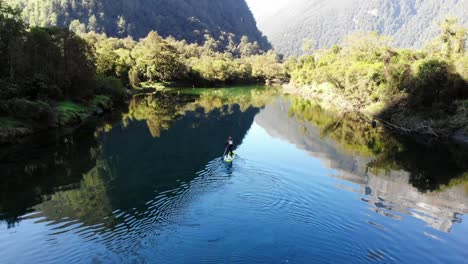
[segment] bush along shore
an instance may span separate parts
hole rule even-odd
[[[46,131],[50,129],[70,127],[81,124],[93,115],[101,115],[113,108],[113,102],[111,98],[107,96],[97,96],[92,100],[87,102],[79,103],[71,101],[58,101],[54,102],[34,101],[30,101],[26,99],[14,99],[0,102],[0,112],[9,114],[0,118],[0,144],[11,143],[15,142],[24,137],[39,132]]]
[[[215,39],[206,33],[203,42],[191,44],[171,37],[163,38],[156,32],[150,32],[147,37],[136,41],[131,38],[110,38],[103,34],[58,28],[29,27],[22,19],[19,10],[0,2],[0,92],[0,144],[12,143],[25,136],[50,129],[71,126],[82,123],[86,118],[94,114],[98,114],[126,101],[131,93],[151,90],[161,84],[181,84],[192,87],[199,86],[215,86],[236,84],[272,83],[282,82],[287,79],[287,73],[280,57],[273,51],[262,51],[258,42],[250,42],[248,38],[226,33]]]
[[[468,56],[465,51],[467,44],[467,29],[457,25],[457,18],[447,18],[440,23],[441,34],[421,50],[397,49],[390,47],[390,38],[373,33],[356,33],[347,37],[341,46],[335,46],[326,50],[316,50],[313,54],[291,59],[284,64],[291,76],[291,83],[285,86],[285,93],[298,95],[305,98],[318,100],[344,112],[356,111],[362,113],[371,120],[380,121],[382,125],[401,133],[425,135],[429,137],[446,138],[455,134],[465,138],[468,133]]]
[[[70,126],[80,123],[94,113],[100,113],[125,100],[126,94],[125,88],[117,78],[109,76],[100,75],[96,73],[95,58],[88,43],[67,29],[57,28],[28,28],[21,18],[19,10],[11,8],[0,2],[0,66],[0,131],[0,144],[15,142],[22,137],[38,132],[53,128]]]
[[[397,49],[390,46],[390,38],[373,33],[356,33],[346,38],[342,45],[323,50],[313,50],[305,42],[304,49],[306,55],[285,60],[273,51],[262,51],[258,42],[250,42],[247,37],[239,37],[229,33],[224,33],[216,39],[207,33],[199,43],[190,43],[170,37],[164,38],[154,31],[138,41],[131,38],[110,38],[103,34],[87,32],[81,26],[74,29],[30,27],[23,22],[19,10],[9,7],[0,1],[0,100],[0,144],[15,142],[19,138],[40,131],[79,124],[94,113],[100,113],[126,101],[133,91],[150,91],[157,87],[178,84],[191,87],[232,85],[237,84],[276,84],[289,81],[285,92],[311,99],[317,99],[344,112],[361,112],[370,119],[378,120],[387,127],[403,133],[424,135],[439,138],[445,138],[455,134],[465,139],[468,132],[468,76],[467,29],[457,25],[457,18],[447,18],[440,23],[441,34],[421,50]]]

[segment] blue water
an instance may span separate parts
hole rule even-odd
[[[318,127],[289,114],[289,99],[277,95],[260,108],[253,106],[244,111],[234,105],[207,111],[203,109],[185,112],[175,121],[159,130],[147,120],[113,121],[113,128],[87,135],[85,127],[74,139],[75,146],[38,147],[25,162],[4,158],[2,169],[18,179],[2,180],[2,199],[0,231],[1,263],[465,263],[468,259],[468,222],[464,213],[468,213],[468,193],[462,184],[443,188],[423,190],[419,185],[412,184],[411,172],[398,168],[375,175],[364,168],[376,157],[357,154],[343,148],[337,140],[321,135]],[[237,144],[237,158],[232,165],[223,163],[221,159],[224,141],[228,134],[233,136]]]

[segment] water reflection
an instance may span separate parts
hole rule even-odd
[[[336,112],[324,110],[318,103],[296,98],[280,98],[267,106],[256,118],[256,122],[268,131],[270,135],[284,139],[309,152],[312,156],[320,158],[323,163],[336,171],[332,176],[360,185],[361,189],[357,190],[344,186],[338,186],[364,195],[362,201],[367,202],[376,213],[398,220],[402,217],[399,213],[409,215],[422,220],[435,229],[449,233],[453,224],[461,222],[461,214],[468,214],[468,147],[454,143],[431,145],[419,144],[404,138],[398,138],[380,129],[375,129],[356,114],[340,115]]]
[[[92,122],[80,128],[80,133],[65,136],[61,133],[46,134],[32,138],[24,144],[1,149],[0,154],[1,159],[0,166],[1,175],[0,180],[0,221],[6,221],[9,226],[13,227],[21,220],[23,215],[34,210],[34,206],[48,200],[58,191],[72,190],[77,188],[85,175],[96,166],[96,161],[100,152],[100,146],[94,136],[95,126],[101,123],[112,122],[112,116],[109,120]]]
[[[341,179],[337,187],[357,195],[354,203],[363,204],[377,214],[393,220],[420,219],[436,230],[451,232],[455,224],[462,222],[462,214],[468,214],[468,153],[466,148],[455,144],[423,145],[410,140],[393,136],[380,129],[374,129],[357,115],[341,116],[312,102],[279,96],[276,89],[245,89],[177,90],[170,93],[136,96],[127,111],[114,119],[104,121],[95,129],[95,124],[83,127],[69,136],[53,136],[33,141],[28,145],[6,149],[1,152],[0,203],[0,221],[5,221],[12,231],[18,223],[31,221],[35,225],[46,224],[48,241],[55,241],[57,248],[48,253],[58,259],[80,260],[80,254],[96,245],[103,245],[114,252],[124,252],[136,262],[149,258],[140,256],[143,240],[159,253],[168,248],[167,254],[175,252],[176,245],[192,245],[190,239],[171,244],[161,243],[188,233],[194,236],[194,240],[216,244],[225,238],[214,232],[259,232],[252,223],[261,223],[267,236],[257,239],[267,241],[277,233],[286,236],[291,226],[316,224],[314,234],[323,231],[327,237],[335,227],[350,231],[348,226],[340,227],[339,203],[329,200],[331,191],[320,185],[313,186],[320,191],[308,189],[286,177],[297,173],[303,178],[313,182],[293,164],[286,164],[286,170],[278,165],[289,153],[276,156],[263,152],[259,145],[248,143],[254,155],[265,155],[272,168],[259,166],[249,157],[239,158],[234,165],[223,164],[220,159],[227,135],[231,135],[240,146],[247,135],[260,126],[271,136],[256,139],[272,144],[278,138],[295,145],[334,171],[327,179]],[[203,200],[204,195],[231,190],[229,203],[219,205],[217,200]],[[386,259],[389,252],[371,248],[364,251],[366,257],[375,260]],[[224,226],[232,217],[243,219],[236,229],[226,231]],[[214,221],[205,210],[214,206],[225,213],[216,212],[222,221]],[[365,221],[380,231],[388,227],[370,219]],[[102,262],[122,262],[122,259],[113,259],[110,254],[102,254]],[[71,233],[81,238],[69,243],[57,243],[61,239],[70,239]],[[76,248],[76,252],[61,252],[60,244]],[[6,234],[0,234],[0,247],[7,243]],[[256,219],[257,214],[269,215],[260,220]],[[43,236],[30,238],[38,243]],[[289,218],[282,218],[281,213],[291,214]],[[438,237],[428,231],[426,235],[434,238]],[[201,223],[206,220],[210,224],[203,227]],[[302,242],[313,242],[312,236]],[[209,234],[197,234],[198,229]],[[176,229],[186,231],[178,235]],[[199,244],[192,243],[194,248],[199,248]],[[225,197],[224,193],[214,198]],[[215,234],[210,238],[210,229]],[[350,223],[356,229],[358,224]]]
[[[223,153],[225,138],[229,135],[241,142],[253,122],[254,117],[272,96],[276,91],[261,94],[258,89],[251,89],[249,96],[244,92],[232,97],[224,92],[217,91],[203,95],[183,94],[176,97],[172,94],[161,94],[138,96],[131,102],[128,112],[123,114],[123,122],[113,124],[109,122],[100,126],[95,133],[87,128],[81,129],[72,136],[61,138],[49,148],[46,142],[44,148],[35,144],[38,161],[28,155],[22,162],[14,162],[18,158],[13,154],[9,155],[2,164],[4,175],[2,182],[1,220],[7,221],[12,228],[27,212],[41,212],[25,217],[43,217],[56,224],[78,222],[86,226],[102,225],[99,231],[125,223],[123,215],[129,214],[136,219],[147,219],[154,206],[150,203],[156,195],[163,194],[164,200],[171,196],[180,197],[179,188],[188,185],[207,164]],[[159,214],[169,214],[163,207],[155,207]],[[5,153],[24,153],[25,149],[14,151],[10,149]],[[177,201],[165,201],[173,207]],[[253,95],[258,102],[251,104]]]

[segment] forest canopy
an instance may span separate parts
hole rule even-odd
[[[390,38],[374,32],[366,33],[355,33],[347,37],[344,42],[329,49],[318,50],[287,62],[292,84],[299,88],[293,91],[307,97],[317,98],[330,102],[345,110],[360,111],[372,116],[377,116],[391,123],[391,126],[403,131],[433,135],[448,134],[452,131],[464,127],[468,132],[468,117],[466,113],[468,94],[468,55],[466,51],[467,29],[459,25],[456,18],[448,17],[439,23],[440,35],[420,50],[394,48],[390,46]]]
[[[228,32],[234,34],[237,44],[242,36],[246,36],[253,41],[257,41],[262,49],[269,50],[271,47],[267,40],[257,28],[255,20],[244,0],[225,0],[221,1],[201,0],[194,1],[178,0],[37,0],[4,0],[8,4],[21,7],[24,20],[34,27],[45,27],[54,26],[65,27],[77,32],[92,32],[105,33],[109,36],[118,37],[132,36],[136,39],[144,37],[151,31],[157,31],[161,36],[166,37],[172,36],[179,40],[185,40],[191,43],[204,43],[206,33],[217,39]],[[223,45],[229,45],[228,41],[224,41]]]
[[[109,108],[114,103],[122,102],[128,94],[125,87],[136,88],[157,83],[175,83],[192,86],[208,86],[238,83],[255,83],[278,78],[286,79],[287,75],[280,58],[275,52],[263,50],[259,42],[250,40],[248,36],[242,36],[237,42],[235,34],[225,33],[217,37],[204,33],[202,43],[192,43],[172,37],[163,38],[157,31],[150,31],[147,36],[137,41],[130,36],[123,38],[109,37],[104,33],[74,31],[67,28],[53,27],[37,27],[28,25],[22,18],[20,9],[9,6],[0,1],[0,62],[2,66],[0,72],[0,143],[20,135],[28,134],[34,131],[81,121],[92,113],[96,107]]]

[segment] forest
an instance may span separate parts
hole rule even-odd
[[[390,37],[380,35],[375,32],[365,33],[359,32],[348,36],[341,45],[336,45],[329,49],[313,50],[305,41],[303,49],[310,54],[288,60],[285,65],[291,76],[291,83],[287,91],[308,98],[321,100],[344,112],[358,111],[378,120],[391,129],[410,134],[422,134],[433,137],[445,137],[463,129],[468,132],[468,116],[466,110],[468,106],[468,78],[467,29],[459,25],[457,19],[448,17],[439,23],[441,34],[420,50],[394,48],[390,46]]]
[[[373,32],[358,32],[347,37],[343,43],[327,49],[317,50],[307,40],[303,44],[304,56],[284,58],[273,50],[263,50],[261,44],[244,36],[238,41],[235,34],[224,32],[216,37],[205,33],[202,42],[193,43],[173,37],[164,37],[152,30],[143,38],[136,40],[131,37],[110,37],[104,33],[55,27],[35,27],[24,22],[21,10],[0,2],[0,60],[3,66],[0,72],[0,142],[8,142],[37,131],[79,123],[92,114],[102,112],[123,101],[134,91],[142,88],[177,86],[200,87],[210,87],[222,85],[278,83],[290,82],[285,91],[311,99],[319,99],[344,112],[358,111],[392,129],[409,134],[421,134],[432,137],[446,137],[457,131],[468,131],[468,119],[466,109],[468,105],[468,57],[466,53],[467,29],[459,25],[457,19],[449,17],[439,23],[441,34],[420,50],[391,48],[389,37]]]
[[[315,48],[328,48],[343,41],[350,32],[363,31],[377,31],[383,35],[392,36],[392,46],[402,48],[421,48],[438,34],[438,28],[435,21],[440,21],[448,14],[458,17],[461,25],[468,26],[468,5],[467,1],[451,0],[430,0],[418,1],[396,0],[377,0],[373,1],[363,0],[289,0],[286,5],[271,4],[276,7],[274,12],[257,17],[259,29],[268,36],[269,40],[278,52],[287,55],[301,55],[301,43],[304,38],[309,39]]]
[[[201,45],[194,43],[190,44],[184,40],[179,41],[172,37],[164,38],[152,30],[145,38],[136,41],[131,38],[109,38],[104,34],[98,34],[93,32],[80,35],[91,47],[96,59],[95,64],[98,75],[115,76],[121,79],[124,84],[135,88],[160,83],[167,85],[171,83],[182,84],[190,86],[210,86],[241,83],[263,83],[267,80],[287,80],[287,74],[281,62],[281,57],[273,51],[263,51],[257,42],[251,42],[246,36],[242,37],[240,43],[236,44],[231,33],[221,37],[228,39],[229,46],[222,46],[223,39],[216,39],[209,35],[205,35],[205,42]]]
[[[208,34],[217,39],[227,32],[235,35],[236,43],[239,43],[242,36],[246,36],[253,41],[257,41],[262,49],[266,50],[272,48],[267,40],[257,28],[255,20],[245,1],[233,0],[214,1],[206,0],[189,1],[183,0],[50,0],[3,0],[10,5],[20,7],[25,22],[34,27],[47,27],[54,26],[65,27],[77,32],[94,32],[103,33],[113,37],[122,37],[131,36],[137,39],[145,37],[152,30],[157,31],[161,36],[166,37],[172,36],[179,40],[185,40],[189,42],[202,44],[205,40],[205,35]],[[229,45],[228,40],[223,45]]]
[[[110,109],[114,104],[123,102],[130,92],[126,88],[136,88],[174,83],[191,86],[209,86],[239,83],[263,83],[267,80],[287,79],[287,75],[278,55],[273,51],[263,51],[259,43],[244,36],[237,42],[234,34],[226,33],[216,38],[208,34],[204,34],[204,42],[200,44],[177,40],[173,37],[164,38],[154,31],[150,31],[146,37],[136,41],[131,37],[119,38],[109,37],[104,33],[72,31],[66,28],[50,27],[32,27],[23,21],[20,10],[0,2],[0,61],[3,66],[0,71],[0,142],[8,142],[26,135],[53,127],[62,127],[82,122],[89,115]]]

